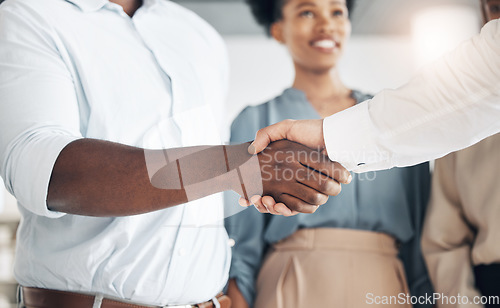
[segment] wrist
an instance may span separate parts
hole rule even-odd
[[[247,143],[225,146],[225,154],[227,158],[227,166],[229,175],[226,179],[227,183],[226,185],[246,199],[255,194],[262,194],[262,183],[260,166],[258,156],[249,154],[247,150],[250,142]]]

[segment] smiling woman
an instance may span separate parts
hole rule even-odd
[[[351,29],[351,25],[348,16],[348,10],[345,1],[306,1],[290,0],[283,8],[283,18],[278,22],[273,23],[270,28],[271,34],[277,41],[286,45],[293,60],[297,76],[315,74],[319,74],[330,71],[338,62],[347,39],[350,35]]]
[[[228,294],[233,300],[233,308],[252,306],[260,308],[345,307],[363,307],[370,304],[366,300],[366,294],[371,293],[377,296],[396,296],[400,293],[418,295],[431,291],[419,245],[421,217],[428,192],[428,164],[375,173],[365,177],[355,176],[350,184],[342,187],[342,193],[318,208],[314,214],[287,217],[274,215],[269,218],[250,208],[227,219],[226,228],[234,242]],[[253,139],[258,129],[286,119],[311,119],[325,117],[355,105],[371,96],[346,87],[337,68],[351,33],[350,11],[354,1],[338,0],[249,0],[254,15],[272,37],[286,48],[292,59],[295,74],[292,87],[267,103],[244,109],[232,124],[231,141],[237,143]],[[259,211],[283,214],[283,206],[265,207],[270,196],[254,202]],[[228,207],[237,202],[237,198],[227,197]],[[397,241],[402,244],[398,251]]]

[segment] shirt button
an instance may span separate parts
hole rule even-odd
[[[231,238],[230,239],[229,237],[228,242],[229,247],[234,247],[235,245],[235,240]]]

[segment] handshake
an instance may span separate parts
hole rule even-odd
[[[287,140],[279,140],[271,143],[262,151],[255,156],[251,156],[250,160],[239,167],[245,189],[233,188],[240,196],[240,205],[245,206],[254,205],[259,212],[290,216],[299,213],[313,213],[321,205],[326,203],[329,196],[337,196],[341,190],[341,184],[348,184],[351,179],[349,172],[339,164],[330,160],[321,149],[312,149],[301,144]],[[251,161],[257,160],[260,178],[254,178],[256,164]],[[262,188],[254,184],[262,183]]]
[[[306,154],[304,159],[298,159],[297,162],[303,167],[307,168],[309,172],[306,180],[299,176],[291,181],[289,188],[298,188],[291,193],[286,193],[277,195],[277,191],[264,192],[262,196],[256,195],[249,198],[240,198],[239,205],[248,206],[253,203],[259,212],[264,213],[281,214],[287,216],[295,215],[300,212],[307,213],[313,213],[317,208],[328,200],[328,196],[337,196],[341,190],[341,184],[350,184],[352,177],[349,172],[340,164],[332,161],[328,158],[323,132],[323,120],[285,120],[257,131],[256,138],[249,148],[249,153],[263,155],[275,148],[275,144],[284,139],[302,144],[301,152]],[[299,175],[300,168],[295,175]],[[296,149],[295,145],[290,147]]]
[[[240,205],[247,206],[254,204],[259,212],[290,216],[299,213],[313,213],[321,205],[327,202],[329,196],[334,196],[340,193],[342,184],[347,184],[352,180],[349,172],[338,163],[330,161],[325,150],[322,131],[322,120],[309,120],[305,121],[285,121],[268,127],[259,131],[254,142],[237,145],[202,147],[165,150],[163,167],[149,172],[152,185],[157,188],[183,191],[186,195],[186,200],[191,201],[219,191],[232,190],[240,194]]]

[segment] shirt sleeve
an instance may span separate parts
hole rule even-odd
[[[364,172],[412,165],[440,157],[452,152],[469,146],[500,131],[500,53],[500,20],[493,20],[483,27],[481,34],[463,43],[456,49],[431,65],[425,68],[407,84],[395,90],[384,90],[371,99],[325,119],[323,126],[325,143],[330,159],[342,163],[347,169],[357,172]]]
[[[72,77],[60,55],[55,41],[56,36],[40,16],[30,18],[34,13],[23,12],[21,8],[4,5],[0,10],[0,132],[0,171],[6,187],[16,198],[23,207],[36,214],[51,217],[58,217],[65,214],[48,210],[46,202],[48,186],[54,164],[61,150],[69,143],[81,137],[79,130],[79,112]]]
[[[475,281],[471,256],[471,251],[475,236],[473,231],[466,220],[455,179],[456,162],[456,154],[454,153],[436,161],[433,178],[431,198],[426,216],[422,241],[422,247],[430,276],[436,292],[449,296],[455,296],[459,294],[466,296],[471,300],[476,296],[481,296],[480,292],[475,287]],[[471,305],[465,307],[484,307],[481,305]]]

